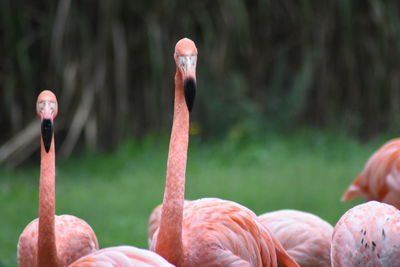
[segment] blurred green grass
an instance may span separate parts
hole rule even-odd
[[[258,214],[269,211],[286,208],[300,209],[314,213],[334,224],[343,213],[357,202],[343,203],[339,201],[342,192],[361,169],[369,155],[386,140],[388,136],[382,136],[365,144],[348,137],[341,132],[323,132],[315,130],[299,130],[289,134],[258,134],[256,137],[233,132],[224,140],[212,141],[199,141],[196,136],[191,137],[188,161],[186,192],[186,198],[191,199],[212,196],[236,201],[248,207]],[[56,204],[57,214],[72,214],[86,220],[94,229],[98,237],[101,247],[123,244],[147,247],[147,220],[150,212],[162,200],[168,144],[168,137],[150,136],[139,141],[130,140],[124,141],[114,153],[94,154],[89,152],[64,161],[57,161],[57,192]],[[16,266],[16,249],[19,235],[27,224],[37,216],[38,183],[39,169],[33,166],[18,169],[0,168],[0,266]]]

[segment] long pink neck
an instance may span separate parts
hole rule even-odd
[[[53,267],[59,266],[57,255],[55,235],[55,160],[54,137],[53,137],[50,149],[48,153],[45,150],[42,138],[41,141],[41,161],[40,180],[39,203],[39,225],[38,248],[38,266],[46,266]]]
[[[158,237],[156,244],[156,252],[173,264],[180,266],[184,266],[182,238],[182,223],[184,199],[186,165],[188,144],[189,122],[189,112],[184,98],[182,80],[178,70],[175,79],[175,95],[173,123],[170,141],[167,166],[166,182],[162,210],[161,218]]]

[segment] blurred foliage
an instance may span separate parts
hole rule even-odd
[[[151,132],[169,129],[172,116],[174,62],[172,55],[176,41],[185,36],[194,40],[199,48],[197,101],[192,115],[201,136],[213,136],[247,130],[240,128],[269,126],[292,127],[306,124],[321,127],[341,127],[356,135],[368,137],[387,129],[400,130],[400,2],[372,0],[366,1],[329,0],[325,1],[269,1],[220,0],[190,1],[179,0],[117,1],[102,0],[98,1],[22,1],[2,0],[0,6],[0,54],[2,61],[0,68],[0,93],[1,97],[0,128],[0,144],[22,130],[35,116],[35,103],[38,93],[44,89],[53,89],[59,98],[58,141],[62,155],[69,155],[78,144],[93,148],[109,148],[128,135],[142,135]]]

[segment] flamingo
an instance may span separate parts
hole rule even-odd
[[[349,201],[357,197],[361,196],[369,200],[375,200],[389,204],[390,204],[400,209],[400,137],[389,141],[377,150],[368,160],[363,170],[362,171],[344,193],[342,197],[342,201]]]
[[[158,228],[160,224],[160,221],[162,209],[162,204],[156,206],[151,213],[148,222],[148,244],[150,247],[153,239],[153,237]]]
[[[148,244],[150,247],[153,239],[153,237],[158,228],[160,224],[161,215],[162,211],[162,204],[160,204],[154,208],[149,217],[148,224]],[[186,206],[190,201],[191,200],[184,200],[184,206]]]
[[[317,216],[311,213],[294,210],[281,210],[277,211],[266,213],[259,216],[259,219],[263,225],[267,226],[281,243],[291,257],[302,267],[316,267],[331,266],[330,261],[330,253],[331,239],[333,231],[333,227],[329,223]]]
[[[20,267],[57,267],[73,265],[74,266],[104,266],[103,263],[110,263],[106,266],[145,266],[161,266],[168,267],[173,266],[156,254],[150,251],[127,246],[114,247],[98,250],[98,242],[93,230],[86,222],[74,216],[68,215],[55,216],[55,149],[54,140],[53,123],[58,111],[58,106],[56,96],[50,91],[47,90],[40,93],[37,100],[37,113],[41,120],[41,163],[40,182],[39,205],[39,218],[34,220],[27,225],[20,236],[18,244],[18,259]]]
[[[53,123],[58,111],[58,106],[56,97],[51,91],[45,90],[40,93],[38,97],[36,106],[37,114],[41,119],[41,159],[39,201],[39,218],[34,220],[27,225],[20,236],[18,244],[18,259],[20,267],[26,267],[47,266],[51,267],[66,266],[75,260],[98,249],[98,242],[94,232],[90,226],[84,221],[74,216],[68,215],[55,216],[55,152]]]
[[[188,267],[193,266],[279,266],[298,266],[296,262],[288,255],[279,242],[258,220],[257,216],[250,210],[235,202],[214,198],[205,198],[197,200],[184,202],[184,192],[188,142],[189,118],[189,113],[192,109],[196,90],[196,76],[197,48],[192,40],[185,38],[177,42],[174,55],[176,65],[175,86],[174,115],[169,148],[165,189],[159,225],[152,238],[150,248],[175,265]]]
[[[358,205],[347,211],[340,219],[335,226],[332,238],[331,251],[331,262],[333,267],[362,266],[400,266],[400,211],[393,206],[375,201],[369,201],[369,202]]]
[[[116,246],[99,250],[89,255],[82,257],[73,263],[68,267],[105,267],[103,266],[112,267],[128,267],[132,266],[143,267],[173,267],[173,265],[169,263],[163,258],[157,254],[151,251],[130,246]]]

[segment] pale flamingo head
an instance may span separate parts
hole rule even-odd
[[[58,105],[56,97],[51,91],[45,90],[40,93],[37,99],[37,104],[36,106],[37,114],[41,119],[41,130],[43,142],[46,152],[49,152],[53,135],[53,119],[57,116],[58,110]]]
[[[182,79],[185,98],[187,106],[189,111],[191,111],[193,106],[196,90],[196,73],[197,53],[197,49],[193,41],[187,38],[183,38],[177,42],[175,49],[174,57],[176,64],[177,68],[181,75]]]

